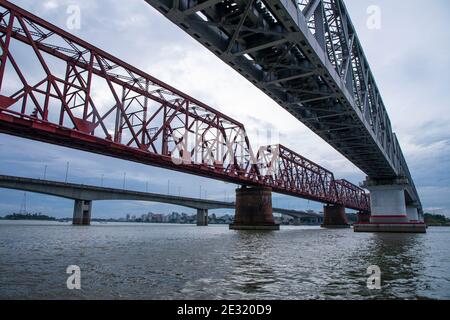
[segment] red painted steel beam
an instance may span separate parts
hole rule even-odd
[[[252,149],[243,125],[235,120],[138,69],[5,0],[0,0],[0,132],[26,138],[202,176],[238,184],[270,187],[275,192],[331,204],[341,204],[351,209],[370,212],[368,195],[361,189],[344,180],[335,181],[331,172],[281,145],[265,147],[255,153]],[[22,50],[28,50],[24,56]]]

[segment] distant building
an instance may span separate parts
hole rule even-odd
[[[178,212],[172,212],[172,213],[169,218],[169,222],[172,223],[179,223],[180,221],[180,216]]]
[[[195,214],[173,212],[170,214],[165,214],[148,212],[147,214],[143,214],[139,216],[127,214],[125,218],[118,219],[121,221],[136,222],[151,223],[162,223],[185,224],[197,224],[197,215]],[[218,215],[215,213],[211,213],[208,218],[210,224],[229,224],[233,223],[234,218],[233,214]]]
[[[224,215],[223,218],[225,224],[231,224],[233,222],[234,218],[233,216],[226,214],[228,215]]]
[[[162,223],[163,221],[163,215],[161,214],[152,214],[150,222],[151,221],[153,223]]]

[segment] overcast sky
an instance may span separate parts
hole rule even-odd
[[[288,113],[142,0],[119,1],[115,0],[49,0],[45,1],[15,0],[17,4],[62,28],[66,28],[67,6],[77,3],[81,8],[81,28],[73,33],[78,36],[240,121],[245,125],[254,146],[267,144],[264,138],[268,129],[272,130],[272,136],[290,148],[333,171],[337,178],[345,178],[355,183],[363,182],[364,174]],[[383,97],[385,104],[409,165],[425,209],[446,214],[450,214],[450,126],[449,85],[450,63],[448,54],[450,47],[448,24],[450,17],[450,2],[446,0],[429,0],[425,9],[421,0],[375,0],[345,0]],[[67,162],[69,162],[69,182],[99,185],[103,175],[104,186],[122,187],[125,173],[126,188],[144,191],[148,182],[148,191],[196,197],[202,196],[210,199],[231,200],[236,186],[215,181],[31,141],[0,134],[0,174],[42,178],[47,165],[47,179],[64,180]],[[148,212],[193,211],[183,208],[138,202],[111,202],[94,203],[94,217],[121,217],[128,213],[137,214]],[[72,201],[27,193],[27,210],[34,212],[41,212],[61,217],[70,217],[73,209]],[[20,210],[24,196],[22,191],[0,190],[0,215]],[[274,194],[274,206],[296,209],[322,209],[320,204]],[[371,4],[381,7],[381,30],[372,30],[366,27],[368,16],[367,9]]]

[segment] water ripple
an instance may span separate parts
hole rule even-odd
[[[450,248],[446,245],[450,238],[450,228],[430,228],[426,235],[375,234],[356,234],[349,230],[327,230],[305,227],[284,227],[280,232],[263,232],[229,231],[224,225],[199,228],[194,226],[109,224],[82,228],[60,223],[12,222],[1,221],[0,226],[0,299],[240,299],[450,299]],[[80,266],[82,274],[82,291],[71,291],[66,288],[66,267],[73,264]],[[367,268],[371,265],[378,265],[382,271],[382,290],[373,291],[366,288]]]

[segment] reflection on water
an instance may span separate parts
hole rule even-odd
[[[354,233],[350,230],[323,230],[313,227],[285,227],[279,232],[231,231],[224,226],[198,228],[194,226],[109,223],[87,227],[74,227],[65,223],[13,222],[1,221],[0,226],[0,298],[75,299],[268,299],[397,299],[450,298],[450,248],[446,245],[450,237],[450,228],[430,228],[427,234],[412,235],[404,234],[368,234]],[[71,291],[66,288],[66,267],[73,264],[81,266],[82,291]],[[367,268],[371,265],[378,265],[382,272],[382,290],[370,290],[366,288]]]
[[[388,295],[396,295],[397,297],[406,299],[419,297],[420,288],[423,284],[419,279],[421,274],[424,269],[423,262],[426,253],[422,242],[427,239],[421,234],[376,234],[371,248],[372,253],[367,258],[373,263],[381,267],[384,283],[384,289]]]
[[[256,294],[265,292],[272,284],[277,282],[277,276],[272,266],[268,263],[266,255],[269,251],[271,244],[275,239],[273,232],[259,232],[246,231],[238,232],[236,236],[236,241],[233,246],[231,256],[232,273],[230,280],[238,291],[248,294]]]

